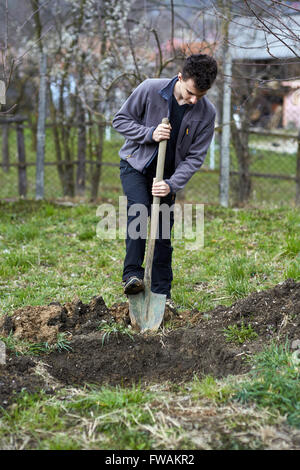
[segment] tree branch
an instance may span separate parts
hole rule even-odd
[[[291,51],[296,57],[300,58],[300,56],[282,39],[273,31],[269,28],[266,24],[258,15],[249,4],[248,1],[249,0],[244,0],[244,1],[248,8],[253,14],[256,18],[263,26],[268,32],[274,36]]]

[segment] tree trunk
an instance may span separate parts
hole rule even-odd
[[[18,159],[18,164],[19,162],[18,171],[18,185],[19,195],[22,197],[26,197],[27,193],[27,186],[26,163],[26,157],[25,150],[24,135],[23,126],[20,122],[20,124],[17,124],[17,137]]]
[[[9,153],[9,124],[2,124],[2,159],[3,171],[8,173],[9,169],[10,156]]]
[[[243,122],[241,129],[238,129],[234,121],[232,125],[232,130],[233,142],[238,162],[239,180],[237,192],[238,202],[244,204],[248,202],[251,194],[252,185],[250,173],[250,165],[251,157],[250,157],[248,141],[249,139],[249,134],[246,129],[247,123]]]
[[[86,135],[85,116],[85,112],[80,102],[78,104],[78,141],[77,158],[78,162],[76,180],[76,194],[80,195],[80,196],[84,195],[85,191],[86,167]]]
[[[98,195],[98,190],[101,178],[102,166],[103,149],[104,131],[104,124],[103,126],[101,122],[98,126],[98,139],[96,155],[96,163],[97,164],[93,165],[92,172],[92,179],[91,196],[92,200],[96,200],[96,199]]]
[[[28,124],[30,129],[31,135],[31,146],[32,152],[36,152],[37,150],[37,119],[35,113],[28,113]]]
[[[72,157],[70,149],[71,129],[70,123],[65,124],[67,125],[62,125],[64,139],[63,140],[64,157],[66,162],[65,166],[64,183],[64,187],[65,191],[64,195],[74,197],[75,193],[74,180],[74,164],[72,160]]]

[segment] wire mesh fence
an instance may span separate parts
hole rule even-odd
[[[245,175],[250,186],[247,203],[255,206],[274,205],[287,205],[294,204],[296,199],[297,183],[299,188],[300,157],[299,152],[299,138],[296,132],[278,131],[263,132],[253,128],[249,134],[246,175],[236,150],[232,144],[231,149],[230,205],[242,203],[240,196],[241,188],[245,184]],[[60,175],[51,128],[46,129],[44,195],[45,199],[50,200],[75,196],[89,201],[93,195],[92,181],[96,170],[100,172],[97,188],[97,199],[115,200],[122,192],[119,176],[119,152],[123,139],[108,127],[104,133],[101,160],[93,157],[93,152],[87,156],[84,163],[85,171],[84,191],[76,192],[76,180],[78,168],[76,130],[74,128],[74,137],[70,145],[70,162],[61,161],[60,166],[68,166],[70,178],[73,182],[74,192],[66,195],[66,189]],[[25,123],[10,123],[1,126],[0,141],[2,152],[2,158],[0,168],[0,199],[12,199],[20,197],[35,199],[36,159],[36,148],[35,135]],[[210,204],[219,204],[220,137],[217,131],[200,172],[196,173],[188,183],[182,196],[188,201]]]
[[[299,170],[296,163],[300,161],[299,148],[299,137],[295,131],[294,133],[276,130],[265,131],[260,129],[252,129],[249,135],[249,144],[248,148],[249,158],[248,164],[250,191],[249,202],[257,206],[261,204],[271,204],[275,205],[294,204],[297,196],[297,180],[299,177]],[[239,202],[240,189],[240,185],[247,184],[245,178],[241,178],[240,174],[243,170],[235,151],[233,151],[231,161],[231,191],[234,204]]]

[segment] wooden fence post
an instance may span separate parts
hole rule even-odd
[[[26,162],[25,145],[24,138],[24,132],[22,123],[17,123],[17,137],[18,159],[18,183],[19,195],[26,198],[27,192],[27,185]]]
[[[297,206],[300,206],[300,132],[299,130],[297,141],[298,144],[297,149],[297,154],[296,173],[296,197],[295,201]]]

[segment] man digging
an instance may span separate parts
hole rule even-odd
[[[177,191],[183,189],[192,176],[202,165],[213,136],[215,121],[215,108],[205,95],[215,81],[217,73],[217,63],[211,56],[196,53],[186,59],[180,72],[174,78],[147,79],[137,87],[125,102],[113,119],[113,127],[125,137],[125,142],[120,151],[120,176],[124,193],[127,197],[127,224],[126,253],[123,270],[124,294],[133,295],[144,291],[144,271],[143,264],[146,244],[145,227],[140,227],[140,236],[132,236],[130,229],[140,215],[129,210],[137,203],[144,206],[149,214],[154,195],[160,197],[161,204],[166,204],[170,207],[174,204]],[[166,295],[167,304],[171,305],[172,261],[171,231],[174,223],[174,213],[171,209],[170,214],[169,232],[166,236],[162,229],[162,217],[160,213],[158,236],[155,243],[152,271],[151,289],[154,293]],[[163,180],[155,182],[158,148],[158,143],[167,139],[167,144]],[[169,117],[169,124],[162,124],[163,117]],[[147,216],[144,223],[147,227]]]

